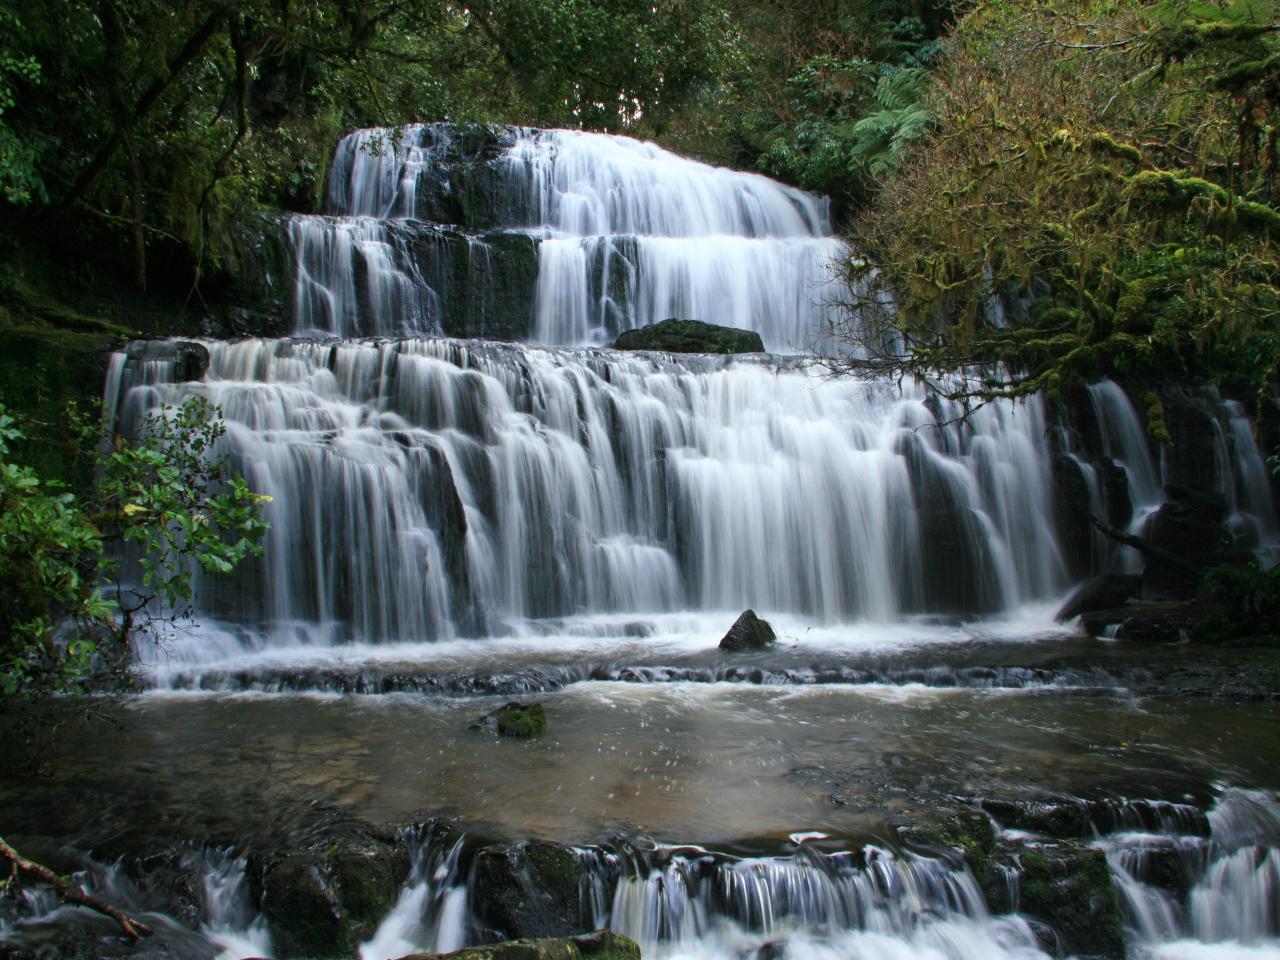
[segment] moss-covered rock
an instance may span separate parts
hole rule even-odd
[[[369,937],[394,904],[409,867],[406,847],[370,837],[346,837],[320,849],[292,851],[258,866],[262,877],[262,909],[270,922],[279,957],[339,957],[352,955],[358,942]]]
[[[620,350],[647,350],[688,353],[736,354],[765,351],[761,336],[755,332],[693,320],[669,319],[658,323],[636,329],[623,331],[614,343],[614,348]]]
[[[529,738],[545,732],[547,724],[545,708],[540,703],[526,704],[513,701],[483,717],[471,726],[475,729],[493,727],[500,735],[516,738]]]
[[[528,738],[545,732],[547,723],[545,708],[540,704],[509,706],[500,712],[497,718],[497,728],[500,735],[519,738]]]
[[[719,643],[719,649],[733,652],[762,649],[773,643],[777,637],[769,622],[757,616],[753,610],[748,609],[742,613]]]
[[[1125,954],[1122,921],[1109,867],[1103,851],[1068,842],[1052,846],[1040,847],[1022,852],[1016,858],[1020,870],[1019,907],[1020,911],[1049,925],[1057,933],[1064,953],[1081,957],[1123,958]]]
[[[496,940],[573,936],[592,929],[589,920],[583,916],[580,897],[582,866],[576,854],[570,847],[546,841],[534,840],[486,847],[477,852],[473,870],[472,902],[477,922]]]
[[[401,960],[520,960],[641,960],[640,947],[628,937],[608,931],[599,931],[594,933],[570,938],[516,940],[484,946],[468,948],[447,954],[418,953],[401,958]]]
[[[900,832],[901,839],[911,846],[934,851],[948,850],[962,857],[981,889],[988,893],[988,900],[998,871],[995,866],[996,834],[990,818],[981,811],[962,809],[953,811],[903,827]]]

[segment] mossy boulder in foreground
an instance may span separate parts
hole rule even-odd
[[[607,931],[570,938],[519,940],[468,948],[448,954],[420,953],[401,958],[401,960],[512,960],[600,960],[640,960],[641,953],[637,944],[625,936]]]
[[[1056,845],[1043,847],[1021,853],[1018,858],[1021,871],[1020,896],[1020,912],[1045,922],[1058,934],[1063,951],[1078,957],[1123,958],[1125,954],[1122,922],[1110,871],[1103,851],[1066,841]]]
[[[622,332],[615,341],[614,348],[620,350],[648,350],[687,353],[737,354],[765,351],[761,336],[757,332],[692,320],[669,319],[659,323]]]
[[[582,865],[573,848],[542,839],[488,846],[478,852],[474,863],[471,900],[477,925],[486,932],[483,938],[497,941],[530,938],[569,937],[591,929],[593,925],[583,909],[581,895]]]

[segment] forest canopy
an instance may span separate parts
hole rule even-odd
[[[257,209],[315,210],[336,136],[350,128],[424,120],[520,123],[629,133],[714,162],[754,169],[830,196],[859,256],[848,268],[858,294],[834,335],[857,349],[832,361],[840,371],[921,377],[953,395],[980,399],[1056,391],[1072,381],[1111,374],[1139,387],[1170,375],[1204,376],[1258,390],[1274,379],[1277,362],[1276,145],[1280,24],[1267,0],[1090,0],[948,3],[919,0],[686,0],[482,0],[464,5],[435,0],[54,0],[24,7],[6,0],[0,7],[0,240],[13,250],[54,243],[73,283],[119,274],[135,287],[190,299],[236,249],[235,227]],[[942,380],[963,367],[972,377]]]
[[[723,162],[756,167],[811,187],[851,196],[866,187],[862,176],[905,141],[901,130],[883,121],[867,145],[848,151],[861,111],[896,109],[919,88],[918,64],[946,20],[948,5],[908,2],[676,0],[660,4],[627,0],[482,0],[464,5],[435,0],[307,0],[58,0],[22,5],[0,5],[0,196],[13,221],[72,224],[90,248],[113,250],[139,287],[179,266],[189,284],[228,252],[236,219],[258,207],[310,210],[321,193],[334,138],[350,128],[428,120],[501,122],[627,132]],[[148,269],[149,250],[166,269]],[[901,121],[911,130],[922,130],[918,117]]]
[[[855,359],[833,361],[842,369],[928,378],[947,394],[978,400],[1057,392],[1067,384],[1111,375],[1146,393],[1151,431],[1164,434],[1154,384],[1173,377],[1205,377],[1258,391],[1274,380],[1280,356],[1280,212],[1277,208],[1277,108],[1280,103],[1280,30],[1274,3],[1246,0],[1220,4],[1182,1],[1075,2],[988,2],[961,20],[930,74],[924,105],[936,128],[925,144],[897,167],[853,231],[860,258],[849,271],[860,296],[837,334],[865,351]]]

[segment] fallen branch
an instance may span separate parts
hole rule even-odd
[[[78,887],[65,880],[49,868],[23,857],[1,837],[0,839],[0,856],[10,861],[10,877],[2,885],[6,887],[15,881],[19,873],[29,874],[52,886],[63,902],[88,908],[114,920],[129,937],[136,940],[152,932],[150,927],[140,921],[128,916],[117,908],[91,896]]]
[[[1176,568],[1182,572],[1196,577],[1200,571],[1196,566],[1178,555],[1155,545],[1145,538],[1128,533],[1110,525],[1090,513],[1081,512],[1084,518],[1105,536],[1122,544],[1132,547],[1152,559],[1158,560]]]

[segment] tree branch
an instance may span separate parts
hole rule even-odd
[[[127,126],[134,126],[146,115],[172,83],[198,56],[220,25],[227,13],[217,8],[187,40],[179,51],[166,65],[165,69],[144,92],[135,104],[127,119]],[[123,139],[126,125],[118,123],[113,133],[94,155],[65,195],[53,209],[57,211],[65,210],[81,199],[113,156]]]
[[[1195,576],[1199,574],[1199,569],[1180,556],[1157,546],[1145,538],[1128,533],[1110,525],[1090,513],[1081,512],[1085,519],[1105,536],[1120,543],[1134,548],[1148,557],[1170,565],[1189,575]]]
[[[4,882],[6,886],[14,881],[20,873],[29,874],[50,885],[63,902],[87,908],[113,919],[130,938],[136,940],[152,932],[150,927],[138,920],[130,917],[117,908],[85,893],[82,889],[66,881],[48,867],[23,857],[1,837],[0,839],[0,856],[10,862],[10,878]]]

